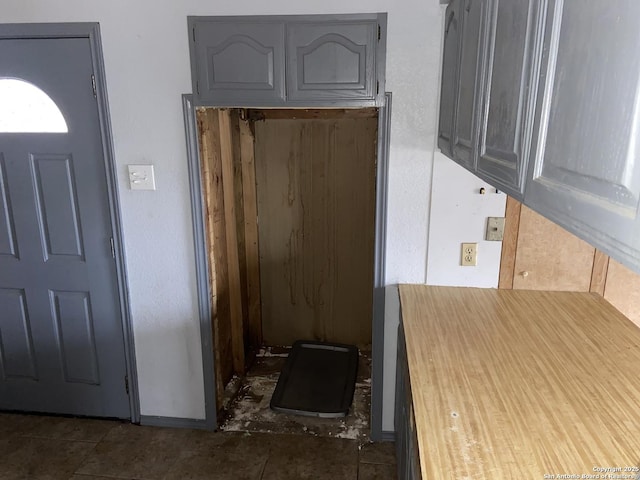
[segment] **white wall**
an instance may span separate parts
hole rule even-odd
[[[433,179],[431,188],[432,204],[429,228],[429,246],[427,264],[427,284],[434,285],[467,286],[490,288],[497,288],[502,242],[484,240],[487,217],[504,217],[507,194],[501,193],[440,153],[436,152],[434,156]],[[461,243],[478,243],[477,267],[460,266]],[[485,188],[485,195],[479,194],[481,188]]]
[[[122,211],[142,414],[194,418],[204,418],[204,400],[185,146],[180,95],[191,91],[186,15],[223,15],[388,12],[387,90],[393,92],[389,197],[387,264],[387,283],[425,282],[432,154],[434,147],[441,42],[442,10],[438,0],[310,0],[304,2],[243,0],[232,2],[213,0],[156,1],[148,0],[22,0],[2,3],[0,22],[58,22],[99,21],[101,26]],[[157,192],[129,191],[126,180],[126,164],[153,163],[156,169]]]

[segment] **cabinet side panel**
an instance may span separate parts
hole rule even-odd
[[[539,12],[542,8],[538,1],[527,0],[499,1],[495,0],[490,15],[491,21],[490,32],[488,36],[486,59],[487,63],[479,144],[478,161],[478,170],[511,194],[518,198],[522,198],[528,154],[529,138],[531,134],[533,102],[536,92],[535,88],[538,62],[534,54],[542,33]]]

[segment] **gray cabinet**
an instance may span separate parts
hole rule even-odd
[[[550,0],[548,8],[539,88],[536,109],[532,151],[525,198],[526,204],[636,270],[640,272],[640,54],[640,29],[638,23],[640,4],[637,0],[620,0],[577,2]]]
[[[532,124],[532,115],[539,62],[535,56],[542,30],[540,3],[534,0],[460,0],[449,5],[445,18],[446,23],[441,97],[439,146],[444,153],[469,170],[517,198],[522,199]]]
[[[461,0],[453,0],[446,8],[443,49],[443,61],[441,81],[440,106],[438,136],[438,146],[444,154],[452,158],[453,125],[458,76],[458,58],[461,26],[460,10]]]
[[[489,183],[506,192],[629,267],[640,273],[640,55],[640,31],[637,20],[640,16],[640,3],[635,0],[596,0],[588,2],[517,0],[454,0],[447,9],[439,142],[442,151]],[[476,57],[471,38],[478,38],[479,51]]]
[[[453,159],[462,165],[473,170],[476,162],[474,156],[476,150],[474,143],[477,138],[476,131],[478,123],[477,115],[479,111],[478,101],[481,87],[481,56],[484,52],[481,48],[483,30],[486,26],[483,18],[487,3],[483,0],[463,0],[459,13],[462,20],[462,28],[459,33],[459,51],[458,81],[456,85],[456,94],[454,115],[452,147]]]
[[[386,14],[361,14],[355,15],[267,16],[241,17],[189,17],[189,23],[193,86],[197,105],[224,106],[375,106],[384,104],[384,86]]]
[[[448,5],[445,15],[445,34],[443,50],[443,65],[441,83],[440,116],[439,122],[438,145],[443,153],[470,170],[475,171],[475,143],[477,139],[476,131],[478,123],[481,66],[482,46],[482,34],[485,28],[486,0],[454,0]]]
[[[412,401],[411,388],[408,365],[406,354],[406,347],[403,329],[401,324],[398,330],[398,353],[396,367],[396,388],[394,421],[398,480],[417,480],[422,478],[413,405]]]
[[[309,23],[292,23],[287,26],[287,97],[289,101],[353,100],[369,102],[374,106],[376,97],[379,93],[379,81],[376,76],[377,46],[379,39],[379,24],[376,18],[371,20]]]
[[[285,26],[283,22],[265,22],[258,19],[245,19],[207,18],[194,20],[191,25],[192,41],[192,56],[194,91],[201,104],[210,104],[218,106],[257,106],[283,103],[285,98],[284,57]]]
[[[485,70],[482,81],[481,116],[476,167],[479,175],[514,197],[522,198],[527,167],[539,62],[536,55],[542,33],[541,22],[541,2],[537,0],[511,0],[507,1],[491,0],[488,13],[489,18],[484,57]]]

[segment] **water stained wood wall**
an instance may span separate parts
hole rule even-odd
[[[289,345],[300,338],[363,345],[371,344],[374,247],[377,114],[371,112],[345,117],[338,112],[325,111],[316,118],[289,119],[272,116],[255,123],[255,149],[263,336],[265,343],[271,345]]]
[[[248,120],[241,118],[239,110],[199,108],[197,112],[201,161],[201,171],[207,240],[211,301],[211,317],[214,345],[217,406],[222,407],[224,389],[233,374],[244,375],[249,353],[261,345],[260,296],[253,133]]]

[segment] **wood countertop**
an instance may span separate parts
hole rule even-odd
[[[640,329],[597,294],[400,285],[399,290],[423,479],[456,479],[636,478],[640,464]]]

